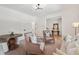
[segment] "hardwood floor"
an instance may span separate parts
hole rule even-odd
[[[52,44],[48,43],[50,44],[45,44],[45,48],[43,52],[44,52],[44,55],[53,55],[53,52],[57,51],[56,50],[56,48],[60,48],[61,44],[62,38],[61,36],[54,36],[55,42],[56,43],[50,43]],[[37,47],[34,48],[33,44],[31,48],[30,48],[32,52],[33,53],[37,53],[35,52],[39,53],[39,50],[40,49],[34,49]],[[13,53],[13,50],[10,54],[9,52],[10,55],[13,54],[15,55],[16,54],[15,51],[17,51],[17,54],[20,54],[16,49]],[[23,51],[25,50],[21,49],[19,50]],[[27,45],[28,47],[28,42]],[[22,54],[22,53],[21,52],[21,54]],[[41,54],[39,54],[39,55],[40,55]]]
[[[54,51],[55,53],[56,49],[56,48],[60,48],[61,44],[62,37],[60,36],[54,36],[55,42],[55,43],[50,44],[46,44],[45,47],[45,52],[44,50],[45,55],[52,55]]]

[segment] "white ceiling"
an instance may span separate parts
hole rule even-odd
[[[56,13],[61,11],[61,5],[55,4],[48,4],[41,10],[37,10],[33,9],[33,6],[32,8],[33,4],[1,4],[0,6],[1,6],[15,10],[20,12],[34,16],[39,16],[37,17],[41,16],[45,16]]]

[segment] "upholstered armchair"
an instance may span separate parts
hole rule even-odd
[[[49,30],[44,30],[43,33],[43,35],[45,43],[48,43],[46,42],[50,43],[54,43],[54,38],[53,40],[52,32]]]
[[[42,43],[38,44],[38,43],[32,40],[35,39],[37,41],[36,38],[29,36],[33,34],[31,33],[25,33],[25,42],[26,40],[25,47],[28,54],[33,54],[37,55],[44,54],[43,52],[44,48],[44,43]]]

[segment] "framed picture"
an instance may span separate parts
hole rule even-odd
[[[53,29],[52,34],[55,35],[59,35],[59,25],[60,24],[57,23],[53,24]]]
[[[54,23],[56,24],[53,24],[53,29],[57,29],[58,31],[59,27],[58,23]]]

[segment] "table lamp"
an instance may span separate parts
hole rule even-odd
[[[75,37],[77,33],[77,28],[79,28],[79,22],[74,22],[72,25],[74,29],[75,27]]]

